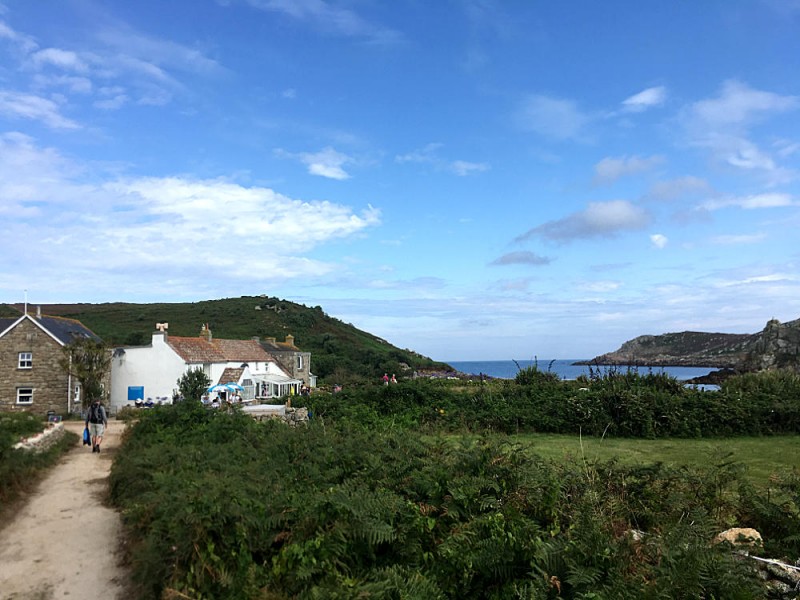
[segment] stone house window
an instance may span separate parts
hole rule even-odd
[[[298,370],[302,370],[303,368],[303,356],[301,355],[297,355],[296,358],[296,369]]]
[[[20,352],[18,355],[18,369],[32,369],[32,352]]]
[[[33,388],[27,387],[25,388],[21,387],[17,389],[16,404],[29,405],[33,403]]]

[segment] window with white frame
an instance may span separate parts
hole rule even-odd
[[[27,387],[21,387],[17,388],[17,392],[16,403],[21,404],[28,405],[33,403],[33,388]]]
[[[32,368],[32,352],[19,352],[18,357],[18,369],[28,369]]]
[[[296,369],[300,371],[303,367],[303,356],[301,355],[297,355],[296,358]]]

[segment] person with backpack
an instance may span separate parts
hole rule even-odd
[[[86,422],[86,426],[89,430],[92,442],[92,453],[100,453],[100,445],[102,441],[105,428],[107,427],[107,417],[106,412],[99,399],[95,399],[87,411]]]

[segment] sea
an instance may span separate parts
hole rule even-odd
[[[705,375],[717,369],[713,367],[676,367],[616,366],[612,367],[581,365],[574,364],[582,359],[564,359],[510,360],[480,361],[446,361],[457,371],[478,376],[482,373],[495,378],[513,379],[519,370],[536,365],[540,371],[550,371],[556,373],[561,379],[570,380],[576,379],[581,375],[589,375],[591,369],[595,372],[605,373],[612,369],[624,372],[630,369],[636,371],[640,374],[657,373],[666,373],[681,381],[687,380]]]

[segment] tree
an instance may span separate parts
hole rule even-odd
[[[63,347],[64,356],[59,360],[59,364],[64,371],[78,381],[81,389],[81,397],[83,408],[87,407],[96,399],[102,399],[104,390],[103,384],[111,364],[111,356],[105,343],[98,339],[88,338],[78,338]]]
[[[190,369],[177,380],[179,394],[186,400],[200,401],[203,394],[205,393],[211,382],[209,378],[200,367],[196,369]]]

